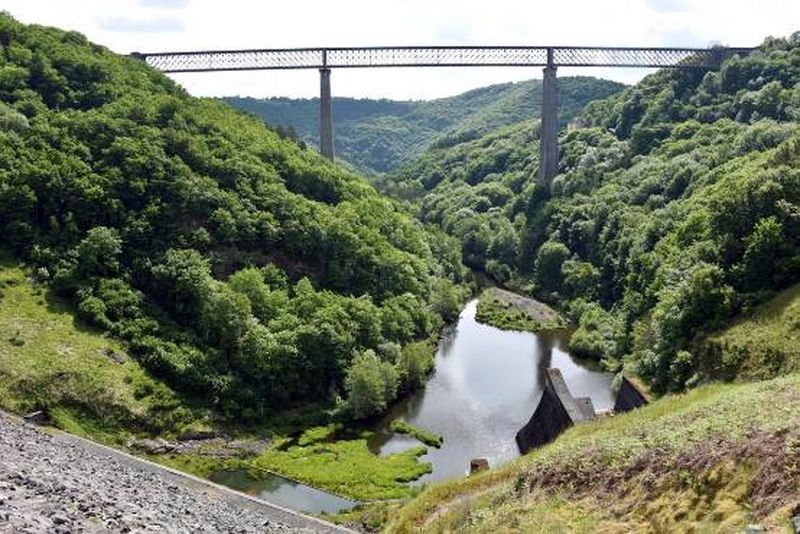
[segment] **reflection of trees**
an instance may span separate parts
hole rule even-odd
[[[443,357],[447,357],[450,353],[458,332],[458,322],[454,325],[447,325],[443,331],[439,344],[437,355],[441,354]]]
[[[544,390],[545,380],[545,371],[552,365],[553,351],[555,345],[556,345],[554,337],[540,334],[536,336],[537,338],[537,346],[538,358],[536,382],[540,391]]]
[[[250,494],[270,493],[275,491],[285,484],[293,484],[293,482],[268,472],[257,469],[229,469],[212,473],[208,478],[213,482]]]
[[[370,451],[374,454],[379,454],[380,450],[395,434],[389,430],[390,421],[401,417],[414,424],[416,418],[420,412],[426,396],[426,386],[423,387],[409,396],[395,403],[390,409],[387,415],[382,418],[375,426],[372,434],[369,438],[367,444]],[[442,357],[446,358],[453,352],[453,348],[462,319],[474,322],[474,316],[470,318],[460,318],[456,323],[446,326],[443,331],[436,354],[436,358]],[[428,379],[428,383],[435,378],[436,368],[434,367],[433,373]]]
[[[475,310],[477,306],[477,299],[468,302],[462,310],[457,321],[446,326],[443,330],[438,349],[437,357],[440,355],[445,358],[451,354],[453,345],[458,335],[460,327],[470,328],[477,323],[475,319]],[[470,306],[474,309],[468,314],[464,313]],[[466,322],[462,326],[462,321]]]
[[[395,434],[389,429],[390,422],[397,418],[403,418],[407,421],[413,424],[416,416],[420,411],[423,404],[426,393],[426,389],[424,385],[420,390],[394,404],[391,408],[387,415],[380,420],[373,429],[373,433],[369,438],[367,444],[370,451],[374,454],[379,454],[380,450]]]
[[[254,493],[273,493],[285,485],[296,485],[296,483],[285,479],[279,476],[269,473],[265,473],[256,483],[254,488]]]

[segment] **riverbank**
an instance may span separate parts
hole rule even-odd
[[[208,479],[214,472],[225,470],[238,470],[248,472],[255,482],[274,473],[345,498],[363,501],[408,498],[417,494],[419,490],[408,484],[431,471],[431,465],[419,458],[427,453],[426,447],[418,446],[387,456],[374,455],[367,446],[371,434],[369,430],[346,429],[340,424],[331,424],[323,426],[311,427],[296,437],[276,437],[264,450],[246,457],[230,458],[210,457],[195,453],[169,453],[150,456],[153,461]]]
[[[755,532],[789,532],[792,517],[800,515],[800,394],[800,373],[767,381],[741,384],[712,384],[682,394],[665,397],[632,412],[572,427],[553,443],[536,450],[505,467],[462,480],[431,487],[394,516],[388,532],[593,532],[696,531],[744,532],[750,524],[761,525]]]
[[[205,478],[215,471],[240,468],[272,471],[355,500],[409,497],[418,491],[406,483],[430,471],[430,465],[418,460],[424,449],[391,457],[377,457],[368,449],[369,429],[357,422],[332,424],[334,403],[295,408],[255,423],[220,421],[213,412],[178,395],[144,370],[136,359],[127,355],[125,345],[100,330],[85,325],[76,316],[74,309],[35,282],[26,267],[0,250],[0,332],[7,333],[0,337],[0,409],[19,415],[42,409],[58,428]],[[428,357],[432,367],[434,349],[425,342],[410,343],[406,349]]]
[[[505,330],[526,331],[535,333],[563,329],[568,325],[568,321],[559,313],[549,306],[534,299],[495,287],[491,287],[484,290],[480,296],[476,314],[476,318],[479,322]]]
[[[428,483],[464,477],[468,474],[472,460],[479,458],[487,460],[493,468],[516,459],[520,453],[513,436],[530,418],[538,402],[543,386],[541,379],[543,369],[559,367],[570,389],[577,396],[590,397],[597,408],[609,408],[614,405],[611,390],[612,375],[568,355],[568,332],[538,333],[502,330],[476,321],[478,301],[474,298],[463,309],[456,324],[445,331],[436,358],[436,370],[423,390],[393,406],[373,435],[372,450],[381,455],[394,454],[419,444],[407,435],[398,435],[391,430],[392,420],[402,419],[409,424],[432,432],[443,438],[440,449],[431,447],[421,460],[433,464],[432,472],[420,478],[417,483]]]
[[[163,384],[153,379],[126,353],[124,345],[77,320],[73,309],[36,284],[22,265],[0,255],[0,284],[2,288],[0,324],[11,336],[0,340],[0,408],[21,414],[42,408],[60,429],[144,456],[148,459],[206,479],[225,470],[243,472],[254,479],[253,486],[237,488],[252,494],[262,494],[261,488],[275,479],[271,472],[348,499],[370,503],[327,518],[340,522],[365,524],[384,521],[399,499],[411,499],[429,482],[465,476],[472,458],[487,458],[493,466],[511,460],[518,454],[512,435],[530,416],[538,390],[537,367],[553,365],[563,369],[571,386],[586,395],[605,391],[610,383],[598,373],[583,369],[566,354],[566,338],[560,334],[544,335],[499,330],[475,322],[476,300],[464,306],[457,322],[444,329],[435,358],[436,371],[422,389],[399,400],[380,422],[335,422],[335,405],[309,406],[278,414],[261,426],[221,425],[209,412],[177,397]],[[399,418],[445,439],[426,439],[441,446],[425,445],[419,439],[390,430],[391,420]],[[409,345],[421,352],[430,352],[432,366],[434,347],[420,342]],[[307,511],[305,500],[285,505],[298,511]],[[603,398],[594,398],[596,405],[603,405]]]
[[[61,432],[48,433],[0,411],[0,532],[150,531],[161,532],[346,532],[342,528],[304,516],[199,479],[185,475]]]

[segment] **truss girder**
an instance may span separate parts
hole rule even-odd
[[[590,66],[664,68],[718,68],[724,59],[733,55],[750,53],[751,48],[699,48],[581,47],[531,47],[525,46],[503,47],[420,47],[409,47],[314,48],[211,51],[174,52],[135,54],[151,66],[166,72],[189,72],[253,70],[391,67],[414,67],[523,66],[586,67]]]

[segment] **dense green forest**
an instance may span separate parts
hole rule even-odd
[[[457,96],[427,101],[403,101],[333,98],[334,134],[336,156],[347,161],[368,175],[390,171],[402,164],[413,160],[432,144],[444,146],[475,138],[491,130],[538,116],[541,102],[541,80],[532,80],[524,82],[499,84],[472,90]],[[229,97],[222,99],[237,108],[253,113],[289,136],[294,136],[313,146],[318,146],[319,130],[319,100],[278,98],[262,99]],[[564,125],[589,102],[621,91],[623,86],[615,82],[587,77],[566,77],[560,80],[560,118]]]
[[[692,340],[800,278],[800,33],[786,39],[769,39],[751,55],[729,59],[718,72],[687,70],[660,71],[617,95],[591,103],[578,119],[582,127],[568,128],[561,133],[559,174],[549,189],[536,184],[538,125],[532,122],[513,125],[453,146],[433,147],[386,180],[385,190],[417,202],[420,219],[437,225],[461,241],[464,260],[471,268],[484,269],[494,278],[564,306],[579,326],[569,345],[576,355],[606,359],[615,369],[623,362],[647,379],[656,391],[677,390],[706,378],[736,376],[735,362],[691,352]]]
[[[135,59],[118,56],[77,33],[21,24],[0,12],[0,409],[20,412],[44,408],[60,427],[121,445],[147,434],[175,439],[204,432],[264,446],[247,458],[212,454],[159,454],[156,459],[204,476],[222,467],[275,472],[358,499],[405,499],[420,491],[407,483],[432,470],[422,446],[387,455],[374,454],[363,420],[385,411],[396,399],[425,383],[441,327],[455,318],[473,287],[469,270],[483,271],[500,284],[554,304],[575,322],[569,352],[604,361],[608,369],[639,375],[658,396],[716,379],[757,379],[765,382],[704,385],[685,395],[667,396],[640,410],[572,428],[555,443],[502,468],[429,489],[399,512],[400,501],[371,503],[364,509],[400,532],[440,525],[442,530],[596,528],[643,529],[654,524],[664,531],[691,519],[699,529],[745,524],[754,515],[787,515],[796,506],[800,351],[800,32],[786,39],[770,39],[746,57],[733,57],[719,71],[661,70],[631,88],[586,77],[561,79],[560,173],[549,186],[538,181],[538,82],[499,85],[428,103],[339,100],[341,154],[371,174],[372,183],[315,153],[316,102],[230,100],[250,115],[217,100],[194,98],[164,75]],[[441,436],[398,419],[390,428],[442,447]],[[298,129],[262,122],[264,105]],[[608,488],[618,489],[619,507],[608,508]],[[507,310],[499,300],[488,308],[489,316]]]
[[[76,33],[20,24],[4,13],[0,16],[0,244],[27,263],[37,283],[73,303],[81,319],[124,341],[127,351],[150,373],[176,391],[225,417],[247,421],[309,402],[331,402],[342,397],[341,413],[358,418],[383,410],[399,394],[422,383],[432,364],[432,346],[418,342],[436,334],[444,322],[455,317],[466,294],[458,244],[437,232],[432,233],[358,177],[269,129],[260,121],[215,100],[193,98],[164,75],[134,59],[117,56]],[[63,399],[91,415],[95,407],[91,399]],[[153,392],[150,386],[138,394],[145,397]]]

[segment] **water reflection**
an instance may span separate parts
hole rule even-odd
[[[559,367],[573,395],[591,397],[596,408],[610,408],[613,403],[610,390],[612,376],[567,354],[567,333],[536,334],[504,331],[475,322],[476,300],[472,300],[463,310],[457,324],[446,332],[437,355],[435,372],[424,390],[394,406],[391,412],[378,426],[369,444],[374,453],[391,454],[420,444],[407,436],[393,435],[387,428],[393,418],[402,416],[409,422],[443,435],[445,443],[441,449],[429,448],[429,452],[421,459],[433,463],[433,472],[419,480],[423,482],[463,476],[467,472],[470,459],[478,457],[487,458],[493,467],[519,456],[514,437],[517,431],[530,417],[541,395],[545,368]]]
[[[212,473],[209,477],[212,481],[249,494],[296,511],[310,513],[334,513],[352,508],[356,503],[349,500],[273,474],[260,475],[257,480],[249,476],[246,470],[222,470]]]

